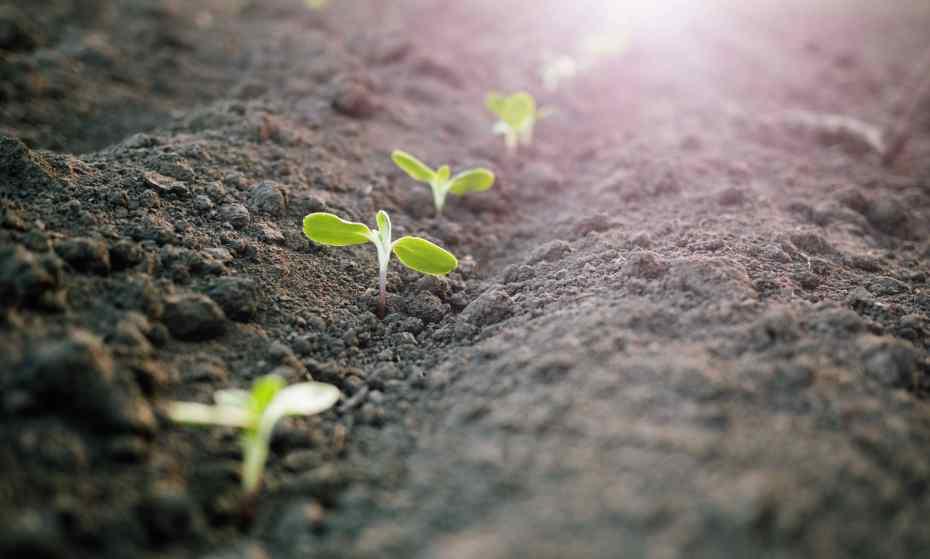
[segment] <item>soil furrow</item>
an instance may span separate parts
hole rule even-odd
[[[879,8],[868,2],[710,2],[659,12],[629,8],[627,47],[550,92],[540,83],[540,63],[611,24],[610,2],[340,0],[315,13],[298,0],[219,2],[41,0],[35,11],[0,5],[0,160],[0,436],[0,555],[14,557],[394,557],[920,557],[929,548],[926,449],[930,440],[930,100],[920,106],[912,140],[893,169],[883,169],[873,134],[895,121],[901,92],[927,48],[928,7],[917,0]],[[312,418],[289,418],[278,427],[253,521],[241,517],[239,437],[228,429],[192,429],[170,424],[163,412],[168,399],[210,400],[215,390],[244,387],[266,373],[333,383],[345,394],[336,409]],[[322,210],[371,224],[378,209],[390,212],[396,235],[419,234],[455,252],[461,267],[445,278],[423,277],[394,263],[388,276],[388,315],[376,318],[374,249],[313,246],[299,230],[303,215]],[[498,181],[489,193],[451,199],[443,218],[435,218],[426,186],[411,182],[387,157],[399,147],[434,165],[491,167]],[[554,113],[539,124],[533,145],[508,158],[481,103],[489,90],[531,90]]]

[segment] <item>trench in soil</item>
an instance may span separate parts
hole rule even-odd
[[[213,389],[242,384],[274,366],[270,342],[310,343],[298,356],[307,372],[367,398],[316,419],[292,421],[278,432],[255,524],[242,529],[229,516],[229,500],[235,498],[237,443],[233,434],[184,430],[160,422],[148,452],[129,468],[107,457],[75,476],[92,489],[68,490],[70,478],[15,452],[6,462],[42,489],[7,491],[21,507],[61,516],[60,502],[44,509],[42,499],[93,495],[94,503],[129,515],[127,537],[111,514],[87,512],[87,530],[65,528],[61,553],[187,557],[215,547],[243,557],[253,548],[284,557],[637,557],[796,556],[800,554],[877,557],[920,552],[930,544],[922,527],[927,511],[925,451],[930,435],[925,396],[928,370],[928,118],[898,169],[884,170],[857,137],[798,121],[794,112],[843,113],[886,127],[924,42],[920,30],[930,15],[918,2],[887,11],[861,4],[823,3],[824,19],[797,19],[805,6],[759,4],[748,10],[714,4],[671,41],[660,33],[635,36],[629,51],[542,100],[558,112],[539,126],[536,144],[516,157],[503,158],[480,105],[485,91],[537,84],[535,44],[573,33],[558,24],[572,6],[530,6],[538,18],[499,18],[528,9],[526,4],[408,2],[391,10],[334,8],[324,22],[273,2],[236,22],[240,66],[216,79],[243,95],[237,102],[215,87],[181,102],[204,105],[149,133],[171,154],[198,143],[221,181],[230,170],[245,175],[226,195],[243,200],[252,184],[271,177],[367,223],[378,208],[388,208],[399,231],[423,233],[476,262],[446,285],[391,267],[391,316],[384,326],[370,321],[371,250],[309,248],[300,242],[296,215],[260,218],[285,232],[284,243],[267,242],[256,226],[221,234],[253,244],[256,255],[228,266],[261,284],[263,307],[254,319],[203,345],[169,339],[155,354],[181,376],[200,359],[219,358],[230,373],[225,381],[168,384],[164,396],[207,400]],[[447,220],[433,220],[427,191],[393,171],[386,154],[399,146],[431,162],[490,166],[499,173],[493,195],[451,200]],[[71,307],[63,323],[104,334],[115,311],[79,308],[108,287],[84,276],[69,281]],[[144,155],[157,147],[123,143],[80,158],[136,175],[152,164]],[[171,507],[143,507],[164,485],[192,499],[189,537],[170,535]],[[165,201],[152,215],[193,223],[191,236],[215,240],[216,220],[197,221],[186,202]],[[28,320],[8,338],[38,345],[57,335],[54,318],[24,310]],[[361,119],[328,110],[331,100],[358,86],[373,115]],[[165,293],[198,288],[212,280],[170,277]],[[127,216],[87,203],[123,236]],[[47,419],[34,415],[8,421],[10,435]],[[32,219],[52,211],[27,197],[19,209]],[[81,234],[76,224],[52,217],[50,226],[66,237]],[[401,338],[410,317],[420,321],[413,347]],[[112,443],[107,435],[85,435],[95,454]],[[375,373],[396,370],[401,380],[387,383]],[[117,188],[107,174],[96,189]],[[849,30],[873,39],[865,48]],[[46,147],[83,145],[55,139]],[[357,31],[374,20],[378,32]]]

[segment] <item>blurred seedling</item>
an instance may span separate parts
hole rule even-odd
[[[330,4],[330,0],[304,0],[305,5],[312,10],[318,11],[322,10]]]
[[[468,169],[450,177],[451,171],[449,165],[444,165],[434,170],[412,155],[400,150],[394,150],[391,156],[394,163],[416,181],[425,183],[430,185],[437,214],[441,216],[447,195],[451,193],[460,196],[470,192],[482,192],[491,188],[495,180],[495,176],[490,170],[483,168]]]
[[[250,391],[233,389],[217,391],[214,395],[215,404],[211,405],[192,402],[170,402],[168,409],[169,418],[179,423],[194,425],[209,425],[242,429],[241,441],[243,453],[242,483],[247,502],[254,500],[260,488],[273,431],[278,421],[286,416],[315,415],[327,410],[337,402],[342,393],[334,386],[317,382],[306,382],[287,386],[284,380],[276,375],[266,375],[256,380]]]
[[[629,30],[621,30],[614,32],[594,33],[584,36],[580,42],[578,47],[581,57],[586,60],[595,61],[605,58],[622,55],[629,48],[631,41],[631,36]]]
[[[550,53],[543,54],[543,61],[540,68],[539,73],[544,86],[548,91],[554,91],[558,89],[562,83],[572,79],[581,71],[580,63],[576,57],[566,54],[555,55]]]
[[[493,132],[499,135],[503,135],[508,154],[513,154],[519,146],[528,146],[532,144],[535,127],[538,121],[550,115],[552,110],[546,109],[538,109],[537,104],[533,96],[525,92],[519,92],[506,96],[496,92],[490,92],[486,98],[486,107],[499,118],[494,125]]]
[[[602,61],[620,55],[627,50],[629,43],[629,34],[621,32],[605,33],[587,35],[579,43],[574,54],[555,54],[548,52],[543,54],[543,61],[540,67],[539,74],[545,88],[549,91],[556,91],[561,84],[574,78],[578,75],[587,71]]]
[[[315,243],[332,246],[350,246],[371,242],[376,246],[379,266],[379,291],[378,310],[379,316],[383,318],[386,301],[386,276],[391,255],[395,254],[403,265],[420,273],[432,275],[444,275],[454,270],[459,264],[454,255],[428,240],[412,236],[405,236],[392,242],[391,222],[387,213],[382,210],[376,214],[377,230],[373,230],[361,223],[346,221],[333,214],[323,212],[311,213],[303,219],[303,229],[305,236]]]

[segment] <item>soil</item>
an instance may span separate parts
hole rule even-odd
[[[881,166],[881,135],[909,105],[930,45],[930,4],[919,0],[880,4],[862,0],[707,2],[688,19],[673,15],[634,30],[626,50],[549,93],[537,76],[544,44],[556,50],[604,24],[603,2],[533,1],[335,0],[325,12],[312,12],[299,0],[182,1],[18,0],[0,3],[0,435],[0,557],[418,558],[711,557],[920,557],[930,552],[930,196],[930,99],[920,105],[909,146],[891,169]],[[346,397],[334,410],[309,418],[289,418],[276,431],[264,487],[250,522],[242,518],[237,433],[175,426],[163,414],[169,399],[209,401],[215,389],[244,387],[268,372],[337,384]],[[452,250],[462,265],[446,278],[423,277],[392,264],[387,317],[377,319],[375,250],[313,246],[299,229],[304,214],[324,210],[370,224],[378,208],[390,212],[396,234],[419,234]],[[399,147],[437,165],[489,166],[499,177],[491,192],[450,199],[444,218],[434,218],[429,191],[395,169],[387,154]],[[538,125],[535,145],[507,158],[482,102],[486,91],[526,89],[556,112]]]

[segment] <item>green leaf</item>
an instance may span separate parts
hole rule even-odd
[[[447,165],[442,165],[438,170],[436,174],[436,178],[440,184],[444,183],[448,180],[451,173],[451,168]]]
[[[249,407],[249,403],[251,399],[251,395],[248,391],[239,389],[227,389],[225,390],[219,390],[214,393],[214,401],[219,406],[237,407],[245,409]]]
[[[506,103],[506,97],[494,91],[488,93],[485,100],[485,104],[488,109],[496,115],[501,118],[503,114]]]
[[[250,401],[250,410],[256,417],[260,417],[269,405],[287,383],[280,376],[274,375],[266,375],[256,380],[253,384]]]
[[[167,414],[175,422],[194,425],[208,425],[245,428],[253,426],[253,419],[248,410],[240,407],[224,406],[216,406],[190,402],[169,402],[167,409]]]
[[[312,241],[321,244],[333,246],[348,246],[362,244],[371,241],[371,231],[366,225],[359,223],[346,221],[332,214],[323,212],[308,214],[303,221],[304,234]]]
[[[378,227],[380,237],[385,247],[389,246],[391,241],[392,233],[392,227],[390,219],[387,213],[383,210],[379,210],[376,216],[376,220]]]
[[[383,210],[379,210],[376,215],[376,221],[380,232],[381,231],[391,231],[391,222],[389,217],[387,213]]]
[[[424,163],[410,154],[400,150],[394,150],[391,157],[395,164],[404,171],[412,178],[417,181],[424,182],[428,182],[432,181],[435,175],[434,171]]]
[[[448,274],[458,266],[458,262],[454,255],[431,242],[421,238],[409,236],[405,236],[395,242],[393,246],[393,251],[403,265],[414,270],[425,274],[438,275]]]
[[[312,415],[320,413],[332,407],[341,398],[341,393],[334,385],[316,382],[306,382],[288,386],[282,389],[267,408],[261,419],[258,431],[260,436],[269,437],[277,421],[286,416],[297,415]]]
[[[501,119],[515,129],[519,129],[526,125],[528,121],[535,119],[536,107],[535,99],[529,94],[525,92],[520,92],[512,95],[507,98],[501,115]]]
[[[460,172],[452,178],[451,185],[449,191],[454,194],[458,195],[462,195],[469,192],[481,192],[490,189],[495,180],[495,176],[490,170],[482,168],[478,168]]]

